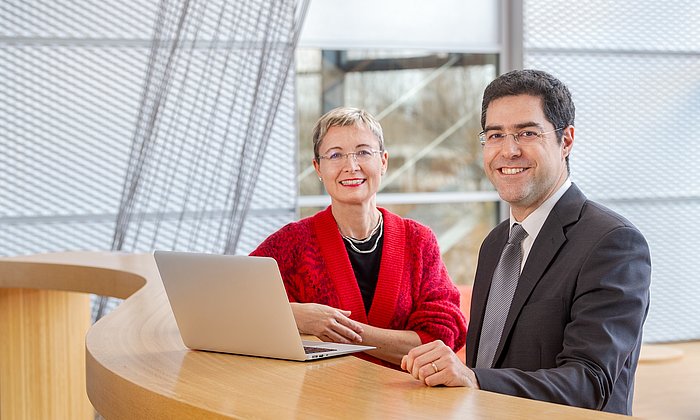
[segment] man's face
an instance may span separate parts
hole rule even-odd
[[[510,204],[515,218],[520,222],[536,209],[560,187],[568,176],[565,159],[569,154],[573,145],[574,128],[570,126],[555,132],[550,132],[557,129],[546,118],[543,111],[543,103],[540,97],[528,95],[502,97],[491,102],[487,108],[485,127],[485,133],[503,133],[514,134],[526,131],[538,133],[548,133],[529,141],[516,142],[512,136],[507,136],[495,145],[485,145],[483,151],[484,170],[502,199]],[[560,143],[556,140],[563,134],[565,139]]]

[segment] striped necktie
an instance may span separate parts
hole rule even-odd
[[[513,224],[508,241],[504,248],[497,266],[494,272],[487,302],[484,319],[479,342],[476,365],[477,368],[492,367],[494,356],[502,335],[505,321],[519,280],[523,254],[521,242],[529,235],[520,224]]]

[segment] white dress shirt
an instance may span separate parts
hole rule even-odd
[[[513,223],[520,223],[529,235],[522,241],[523,253],[523,257],[521,265],[521,273],[535,240],[552,209],[572,184],[571,180],[568,177],[559,189],[521,222],[516,221],[512,213],[512,208],[510,212],[510,225],[512,229]]]

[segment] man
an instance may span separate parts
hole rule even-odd
[[[635,373],[642,339],[642,327],[648,311],[651,264],[648,247],[642,235],[630,222],[608,209],[587,199],[569,179],[569,158],[574,142],[574,106],[568,88],[553,76],[541,71],[523,70],[506,73],[495,80],[485,89],[481,117],[484,170],[503,200],[510,204],[510,219],[500,224],[487,236],[481,247],[473,291],[465,366],[447,346],[437,341],[414,348],[402,359],[402,367],[427,385],[464,386],[534,399],[618,413],[631,414]]]

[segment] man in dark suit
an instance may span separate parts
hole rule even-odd
[[[510,204],[510,218],[499,225],[487,236],[481,247],[473,290],[465,366],[449,348],[438,341],[414,348],[402,359],[402,367],[427,385],[465,386],[517,396],[618,413],[631,414],[635,373],[640,351],[643,324],[648,311],[651,268],[649,250],[643,235],[625,218],[590,200],[569,180],[569,156],[574,143],[574,107],[569,90],[561,81],[542,71],[522,70],[507,73],[494,80],[485,90],[482,106],[482,134],[484,169],[502,199]]]

